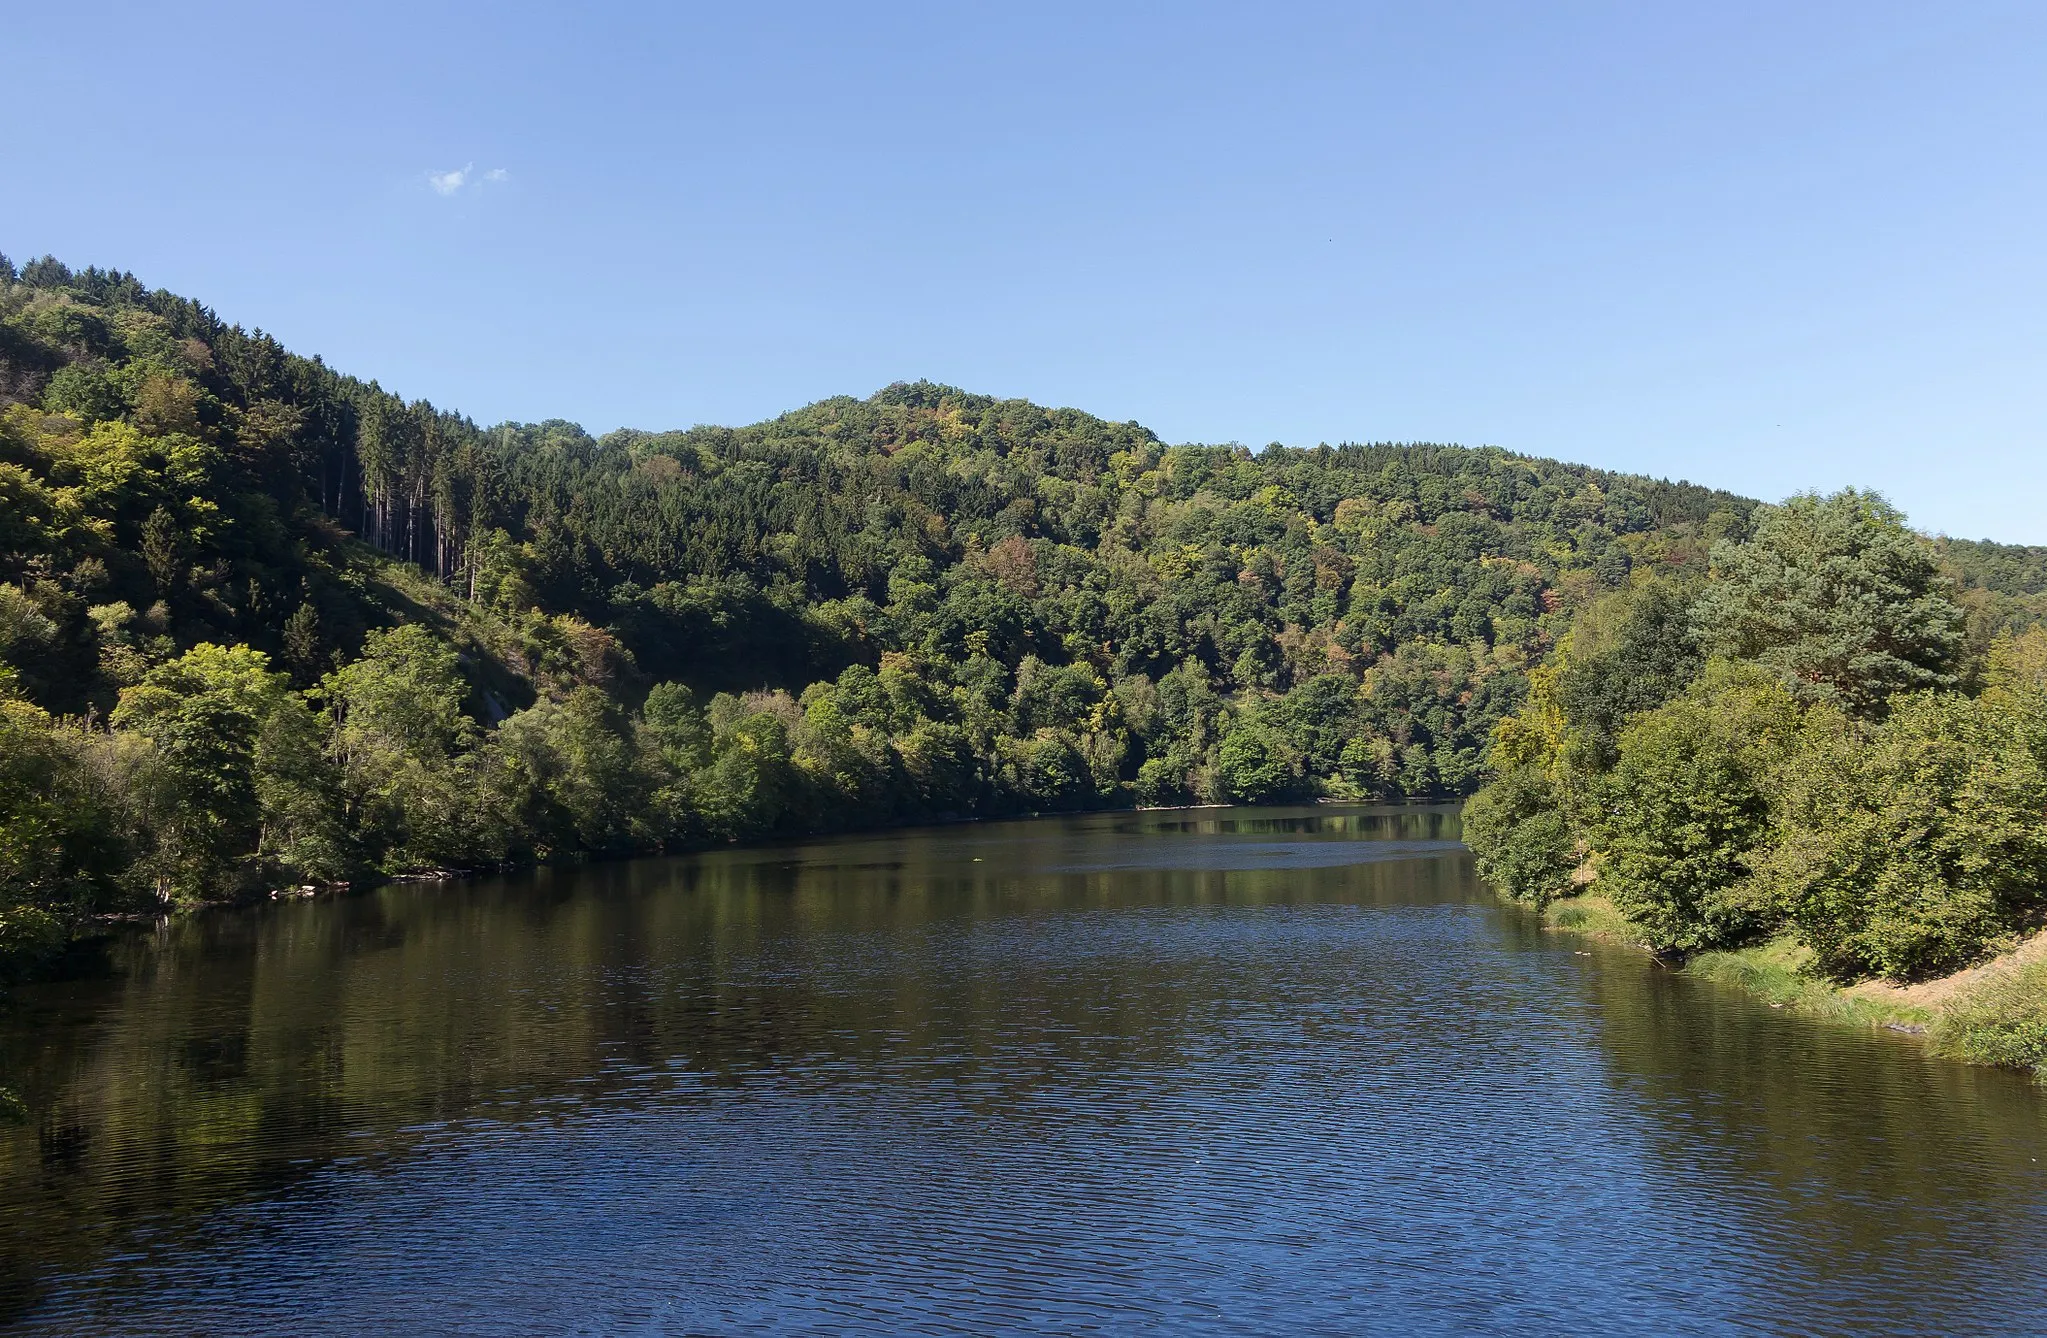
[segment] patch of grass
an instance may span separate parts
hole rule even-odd
[[[2047,1078],[2047,960],[2037,960],[1990,975],[1947,1004],[1931,1030],[1935,1052],[1970,1062],[2027,1070]]]
[[[1642,931],[1606,898],[1589,893],[1553,901],[1543,911],[1543,921],[1548,927],[1568,930],[1592,937],[1638,946],[1645,940]]]
[[[1773,1006],[1791,1008],[1801,1012],[1867,1026],[1883,1025],[1922,1031],[1933,1018],[1931,1011],[1922,1007],[1848,992],[1809,973],[1810,950],[1797,944],[1790,936],[1784,936],[1744,949],[1700,953],[1689,959],[1684,968],[1687,974],[1741,988]]]

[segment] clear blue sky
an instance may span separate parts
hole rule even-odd
[[[1851,483],[1883,489],[1924,529],[2047,543],[2047,5],[1970,3],[1708,4],[593,5],[581,8],[15,5],[4,20],[10,130],[0,138],[0,251],[127,268],[355,373],[483,420],[571,417],[594,430],[751,421],[809,401],[920,377],[1141,421],[1173,441],[1457,440],[1711,483],[1766,497]]]

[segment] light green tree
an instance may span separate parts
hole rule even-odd
[[[1253,803],[1272,802],[1288,797],[1299,788],[1296,755],[1278,731],[1260,721],[1240,718],[1230,721],[1216,749],[1216,781],[1224,797],[1233,802]]]
[[[90,742],[82,731],[64,726],[11,692],[0,669],[0,981],[57,952],[75,926],[92,911],[114,908],[120,901],[125,873],[135,853],[133,828],[116,795],[110,793],[90,764]]]
[[[1889,719],[1868,729],[1826,708],[1816,708],[1797,753],[1783,770],[1778,840],[1760,867],[1773,901],[1785,906],[1820,970],[1848,980],[1872,974],[1909,980],[1960,968],[2001,943],[2042,904],[2047,877],[2047,772],[2030,744],[2024,718],[2009,699],[1972,699],[1954,693],[1921,693],[1899,698]]]
[[[153,746],[153,763],[143,777],[154,850],[146,862],[159,893],[167,900],[214,898],[232,890],[237,881],[261,877],[259,858],[268,854],[310,877],[342,877],[350,864],[335,802],[338,778],[321,757],[318,724],[285,675],[271,670],[267,656],[249,647],[203,643],[174,660],[155,666],[138,685],[125,689],[111,718],[114,726],[138,733]]]
[[[1570,891],[1570,875],[1578,862],[1577,841],[1562,802],[1546,774],[1537,766],[1523,765],[1505,770],[1466,804],[1462,814],[1463,839],[1474,849],[1477,874],[1515,899],[1542,905]]]
[[[336,716],[331,753],[341,767],[354,821],[388,870],[455,866],[493,859],[502,850],[505,828],[492,819],[502,777],[484,769],[487,760],[473,756],[479,730],[463,706],[467,691],[456,652],[425,627],[414,624],[368,635],[361,658],[325,676],[321,689]]]
[[[519,826],[543,855],[575,849],[616,854],[655,845],[661,836],[652,797],[659,780],[619,708],[600,690],[585,685],[560,702],[544,701],[503,721],[492,738],[492,752],[516,773]]]

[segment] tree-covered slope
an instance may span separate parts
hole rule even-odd
[[[1754,503],[1729,494],[1476,448],[1388,444],[1306,448],[1167,445],[1142,427],[919,383],[817,404],[751,427],[590,436],[568,422],[480,427],[458,414],[399,399],[124,275],[42,261],[0,272],[0,729],[0,938],[39,952],[94,910],[204,899],[277,884],[953,816],[1102,805],[1334,795],[1411,799],[1465,794],[1480,781],[1484,745],[1576,609],[1649,573],[1700,573],[1712,539],[1744,531]]]

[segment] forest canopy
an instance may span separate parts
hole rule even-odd
[[[1313,798],[1430,799],[1467,795],[1485,779],[1496,726],[1569,706],[1593,768],[1627,754],[1632,716],[1690,682],[1707,652],[1656,629],[1693,621],[1689,591],[1708,581],[1715,552],[1783,523],[1738,495],[1481,449],[1390,443],[1289,448],[1167,444],[1142,427],[921,382],[821,402],[750,427],[590,435],[567,421],[489,426],[351,377],[122,272],[0,260],[0,960],[45,959],[96,917],[396,874],[658,850],[856,826],[1119,805]],[[1865,729],[1894,691],[1966,687],[1992,637],[2033,620],[2047,593],[2039,550],[1924,541],[1905,534],[1874,580],[1946,582],[1883,649],[1882,671],[1774,621],[1768,601],[1716,605],[1713,635],[1792,675],[1794,703]],[[1756,592],[1805,579],[1757,558]],[[1864,499],[1886,535],[1896,518]]]

